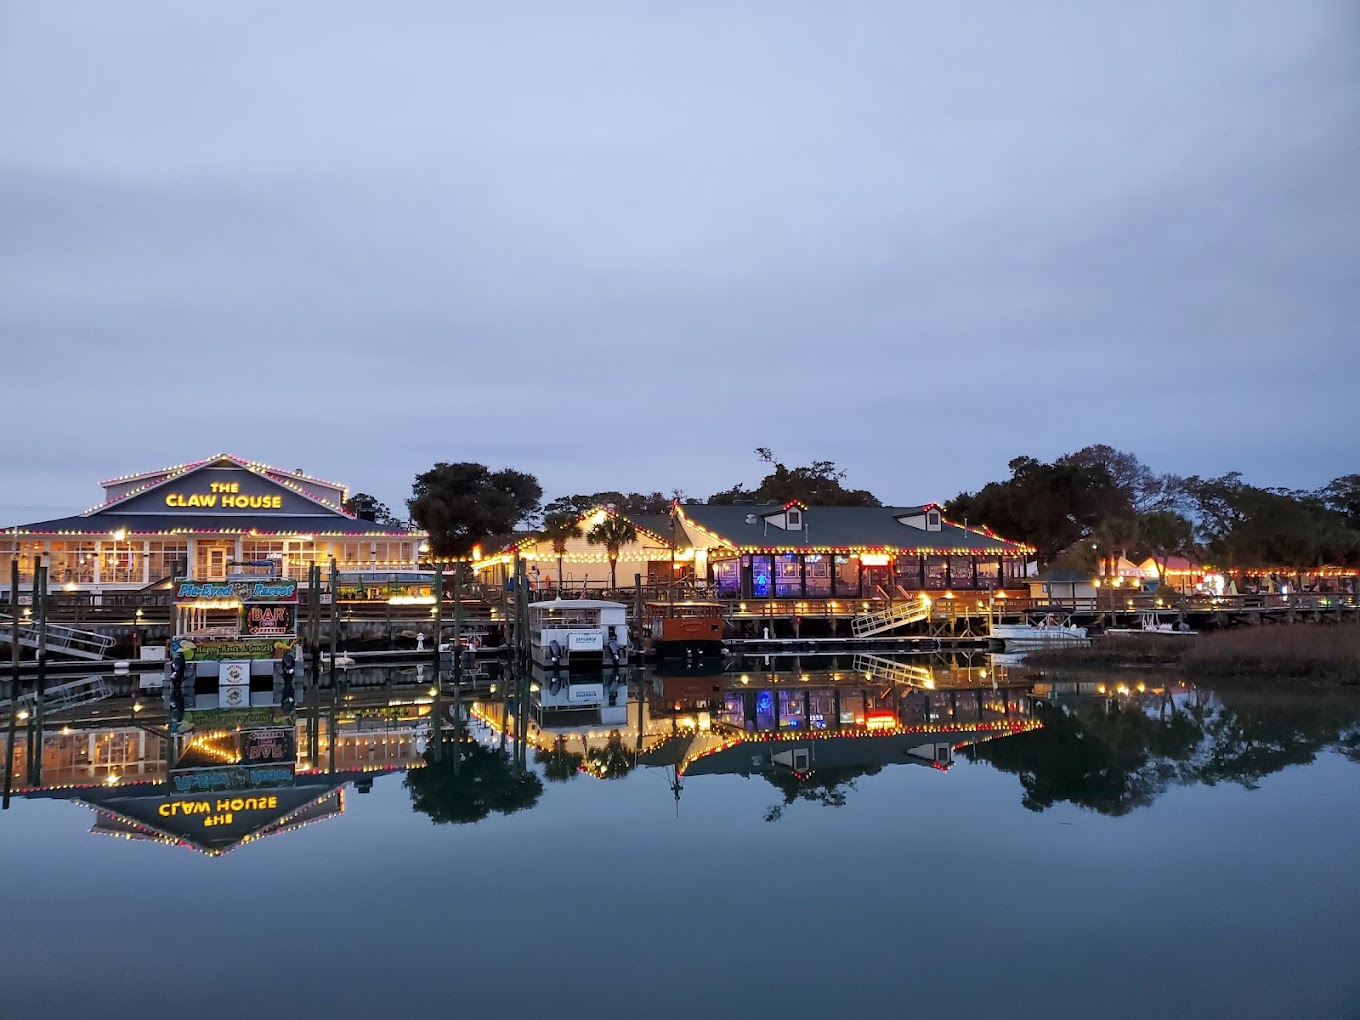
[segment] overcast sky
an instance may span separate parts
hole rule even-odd
[[[1209,474],[1240,468],[1253,482],[1311,487],[1360,467],[1360,6],[1351,0],[1071,3],[674,3],[72,2],[4,0],[0,15],[0,524],[95,503],[99,478],[227,452],[341,480],[398,505],[416,473],[438,460],[474,460],[536,472],[548,495],[611,488],[707,493],[761,477],[752,449],[768,445],[788,464],[831,458],[887,502],[924,503],[1002,476],[1014,455],[1052,456],[1100,440],[1135,452],[1158,469]]]

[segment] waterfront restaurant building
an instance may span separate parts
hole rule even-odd
[[[186,566],[189,577],[223,580],[231,563],[274,561],[283,576],[305,578],[311,563],[328,564],[333,556],[340,570],[409,570],[415,568],[426,535],[362,519],[342,507],[348,491],[344,485],[226,455],[216,455],[201,461],[102,481],[105,497],[101,504],[76,516],[0,529],[0,587],[8,588],[12,562],[17,556],[24,584],[32,581],[34,563],[40,556],[47,563],[51,588],[92,592],[136,590],[170,577]]]
[[[676,510],[699,576],[710,576],[718,595],[746,599],[787,598],[898,598],[914,592],[1022,588],[1031,547],[997,536],[988,529],[969,527],[947,520],[937,504],[906,507],[810,507],[794,501],[786,504],[742,505],[679,504]]]

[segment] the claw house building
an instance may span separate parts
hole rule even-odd
[[[328,564],[333,556],[340,571],[414,569],[425,534],[389,528],[343,510],[347,492],[345,485],[221,454],[202,461],[102,481],[105,497],[101,504],[76,516],[0,529],[0,587],[8,588],[12,560],[18,557],[23,583],[31,583],[38,557],[47,563],[51,588],[95,593],[133,591],[184,572],[199,580],[225,580],[232,563],[272,561],[281,577],[305,578],[311,563]]]
[[[678,505],[677,514],[693,550],[697,574],[710,576],[720,597],[747,599],[898,599],[918,593],[982,592],[1011,588],[1024,595],[1026,562],[1033,550],[1026,545],[999,537],[986,528],[967,527],[945,519],[937,504],[909,507],[810,507],[794,502],[783,505]]]

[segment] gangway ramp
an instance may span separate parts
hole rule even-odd
[[[930,617],[931,609],[931,601],[928,596],[922,595],[915,599],[900,603],[881,611],[857,616],[851,620],[853,637],[869,637],[907,625],[924,621]]]
[[[49,714],[90,704],[107,699],[113,695],[113,690],[102,676],[91,676],[78,680],[71,681],[46,688],[44,695],[44,712]],[[28,691],[18,697],[19,707],[32,709],[36,704],[36,691]],[[10,706],[10,699],[0,699],[0,710],[7,710]]]
[[[875,655],[862,653],[855,656],[853,667],[856,672],[870,679],[883,679],[916,687],[932,689],[936,686],[932,668],[902,662],[897,660]]]
[[[50,654],[59,654],[87,660],[104,660],[115,640],[112,636],[68,626],[49,624],[46,628],[44,650]],[[20,647],[39,648],[39,634],[37,626],[29,622],[22,622],[18,642]],[[13,616],[0,615],[0,645],[10,645],[13,640]]]

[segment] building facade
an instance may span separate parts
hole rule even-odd
[[[342,484],[221,454],[200,461],[107,480],[101,484],[106,496],[101,504],[75,516],[0,529],[0,588],[8,588],[13,560],[20,563],[22,584],[32,583],[34,564],[45,563],[52,589],[93,592],[136,590],[177,575],[210,580],[224,579],[231,564],[273,562],[282,576],[304,578],[313,563],[328,565],[333,557],[340,570],[414,570],[426,535],[362,519],[342,508],[348,489]]]

